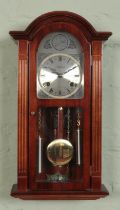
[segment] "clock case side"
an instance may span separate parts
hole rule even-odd
[[[107,40],[112,33],[110,32],[97,32],[90,23],[80,16],[70,12],[51,12],[46,14],[39,17],[29,25],[25,31],[10,31],[10,34],[14,39],[19,40],[19,73],[18,79],[19,83],[18,92],[18,185],[14,185],[12,190],[11,195],[15,197],[19,197],[25,199],[96,199],[100,197],[103,197],[109,193],[101,184],[101,115],[102,89],[102,82],[101,77],[102,73],[101,60],[101,48],[103,40]],[[91,113],[91,128],[92,126],[91,133],[91,186],[87,193],[82,191],[80,192],[70,192],[70,195],[63,193],[63,195],[58,194],[54,194],[45,195],[41,195],[40,192],[34,193],[29,191],[29,160],[28,155],[29,151],[28,132],[29,128],[28,127],[29,99],[28,101],[29,77],[28,73],[29,67],[29,53],[28,51],[29,41],[32,41],[39,32],[44,25],[45,24],[51,25],[53,23],[59,23],[60,30],[62,27],[62,22],[71,23],[79,28],[80,28],[86,39],[90,43],[93,54],[92,55],[92,80]]]
[[[29,63],[28,55],[29,49],[29,42],[26,40],[19,40],[18,57],[18,162],[17,167],[18,165],[17,175],[18,191],[27,191],[28,189],[28,164],[28,137],[29,129],[28,120],[29,98],[28,94],[29,82],[29,71],[28,67]]]

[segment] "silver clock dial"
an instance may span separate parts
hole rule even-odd
[[[80,67],[80,63],[75,59],[72,56],[64,54],[58,53],[60,54],[54,54],[49,56],[43,60],[40,66],[38,77],[39,84],[44,93],[54,98],[67,98],[74,94],[80,87],[82,79],[81,69]]]

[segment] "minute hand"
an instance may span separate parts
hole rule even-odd
[[[76,68],[77,67],[78,67],[78,65],[73,67],[70,69],[69,69],[63,73],[63,75]]]

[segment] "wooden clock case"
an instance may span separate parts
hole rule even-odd
[[[101,131],[102,109],[102,42],[106,40],[111,36],[111,32],[97,32],[89,22],[82,17],[74,13],[61,11],[57,11],[53,12],[50,12],[41,16],[36,19],[27,27],[25,31],[10,31],[10,34],[14,39],[19,41],[19,49],[18,56],[19,54],[18,73],[18,175],[17,184],[14,184],[11,193],[12,196],[24,199],[30,199],[65,200],[69,200],[73,199],[77,200],[82,199],[96,199],[105,196],[109,194],[105,186],[101,184]],[[41,184],[37,182],[36,173],[36,146],[35,142],[37,130],[36,122],[37,118],[37,111],[38,107],[43,106],[51,107],[52,106],[60,106],[64,107],[73,105],[74,102],[74,106],[79,106],[83,108],[84,112],[84,123],[83,127],[84,133],[83,156],[84,157],[83,164],[84,162],[83,171],[83,179],[82,184],[70,181],[66,183],[47,183]],[[57,31],[65,31],[70,33],[78,39],[84,49],[85,63],[84,61],[85,77],[85,91],[84,98],[75,100],[69,99],[68,100],[58,99],[51,100],[47,99],[43,100],[37,99],[36,94],[36,52],[39,44],[43,37],[49,33]]]

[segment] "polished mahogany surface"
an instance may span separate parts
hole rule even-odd
[[[108,195],[108,191],[102,186],[101,179],[101,128],[102,106],[102,41],[108,39],[112,32],[97,32],[89,22],[82,17],[74,13],[68,12],[59,12],[50,12],[39,17],[30,24],[25,31],[11,31],[10,34],[14,39],[19,40],[18,90],[18,183],[13,188],[11,194],[12,196],[26,199],[96,199]],[[45,99],[41,100],[36,97],[36,55],[39,44],[46,34],[54,31],[65,31],[70,33],[77,38],[82,46],[84,53],[84,87],[85,89],[84,98],[72,100],[73,99]],[[47,138],[47,134],[44,130],[44,123],[38,129],[38,116],[41,120],[39,109],[48,108],[52,108],[59,107],[67,108],[66,107],[76,108],[79,107],[83,110],[82,120],[83,140],[82,145],[83,161],[81,165],[77,166],[71,163],[71,167],[69,169],[72,175],[70,180],[64,183],[58,182],[58,183],[42,181],[46,179],[45,171],[49,164],[45,158],[46,167],[43,167],[43,172],[41,175],[36,173],[38,136],[40,135]],[[62,112],[59,112],[58,128],[62,128],[62,124],[61,121],[63,118]],[[56,135],[62,137],[64,132],[62,129],[58,129]],[[46,112],[42,111],[42,116],[45,122],[46,119]],[[73,130],[75,127],[73,124]]]

